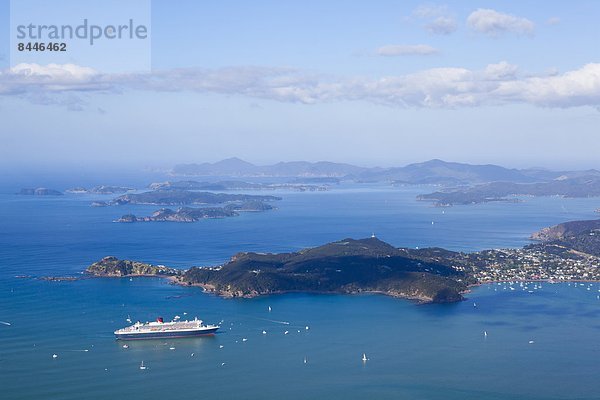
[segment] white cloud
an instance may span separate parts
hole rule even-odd
[[[0,71],[0,94],[13,94],[32,90],[49,91],[88,90],[96,90],[111,86],[99,79],[95,79],[101,76],[98,72],[91,68],[79,66],[74,64],[49,64],[44,66],[37,64],[30,64],[22,63],[4,71]]]
[[[525,18],[515,16],[508,14],[502,13],[492,9],[478,9],[470,14],[467,19],[467,25],[475,31],[493,36],[497,36],[506,32],[510,32],[522,35],[529,35],[533,34],[535,26],[533,22]]]
[[[11,70],[14,74],[33,77],[46,77],[52,79],[58,78],[61,79],[65,79],[86,80],[93,75],[97,75],[97,71],[91,68],[72,64],[49,64],[45,66],[35,64],[21,63],[11,68]]]
[[[246,67],[234,67],[215,69],[190,68],[169,70],[138,74],[100,74],[88,68],[72,65],[54,65],[42,66],[34,64],[23,65],[0,72],[0,94],[21,96],[40,104],[56,103],[72,109],[80,109],[82,100],[78,96],[86,94],[124,91],[130,89],[158,92],[171,91],[189,91],[201,93],[212,93],[308,104],[339,101],[362,101],[393,106],[425,108],[450,108],[523,103],[537,106],[554,107],[600,106],[600,63],[588,64],[579,69],[556,75],[520,75],[517,66],[502,61],[479,70],[460,68],[438,68],[428,69],[405,75],[387,76],[376,79],[362,77],[346,78],[320,75],[290,68]]]
[[[420,18],[432,18],[448,14],[448,7],[444,5],[439,5],[427,4],[425,5],[421,5],[414,9],[413,14],[414,15]]]
[[[549,25],[557,25],[561,22],[560,18],[556,17],[551,17],[545,22]]]
[[[377,49],[376,53],[381,56],[393,56],[416,55],[430,55],[438,53],[438,50],[428,45],[418,44],[420,45],[389,45],[383,46]]]
[[[453,17],[441,16],[436,18],[430,23],[425,26],[426,30],[430,32],[435,34],[446,35],[453,33],[457,30],[457,22]]]
[[[518,70],[518,66],[510,64],[505,61],[495,64],[489,64],[485,69],[485,75],[487,79],[494,80],[504,80],[515,79]]]
[[[421,5],[413,11],[412,15],[418,18],[429,21],[424,27],[430,33],[441,35],[447,35],[456,31],[458,26],[455,17],[450,12],[447,6],[443,5]]]
[[[577,70],[570,71],[561,75],[542,77],[532,77],[522,80],[517,80],[502,82],[493,94],[508,101],[515,99],[520,101],[543,106],[556,107],[570,107],[587,105],[600,106],[600,63],[590,63]]]

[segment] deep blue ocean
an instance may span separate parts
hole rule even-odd
[[[474,289],[463,303],[447,305],[420,305],[379,295],[320,295],[294,294],[245,299],[224,299],[204,293],[200,289],[175,286],[159,278],[111,279],[87,279],[70,282],[53,282],[36,279],[43,276],[74,276],[93,262],[108,255],[183,268],[220,264],[238,251],[291,251],[349,237],[367,238],[372,234],[394,245],[409,247],[439,246],[461,251],[524,246],[531,231],[564,221],[595,218],[600,199],[524,198],[522,203],[496,203],[440,209],[414,199],[417,194],[433,191],[433,187],[394,187],[383,185],[337,185],[327,192],[276,192],[281,198],[275,211],[188,224],[166,223],[119,224],[111,222],[127,212],[145,216],[159,207],[149,206],[90,207],[90,201],[115,197],[96,195],[67,195],[59,197],[34,197],[13,195],[21,187],[36,183],[0,182],[0,386],[2,399],[170,399],[175,398],[256,399],[600,399],[600,287],[597,283],[529,285],[529,291],[519,286],[487,285]],[[131,342],[126,350],[111,332],[127,325],[126,318],[144,321],[160,317],[198,317],[209,323],[222,323],[222,329],[215,337]],[[136,185],[150,182],[149,176],[102,182],[88,182],[66,178],[52,182],[57,189],[101,183]],[[139,370],[142,360],[148,369]],[[361,362],[363,352],[370,360]]]

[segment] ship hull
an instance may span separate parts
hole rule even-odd
[[[153,339],[176,338],[182,338],[203,336],[212,335],[218,330],[218,326],[214,328],[198,330],[163,332],[123,333],[115,333],[116,339],[121,340],[136,340]]]

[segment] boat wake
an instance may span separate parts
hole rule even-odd
[[[252,317],[255,319],[261,320],[269,322],[276,323],[284,325],[290,325],[290,322],[285,321],[281,321],[268,319],[256,317]]]

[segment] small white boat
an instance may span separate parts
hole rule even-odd
[[[127,349],[130,347],[126,344],[125,343],[122,347],[122,348]]]
[[[362,361],[364,362],[368,361],[368,357],[367,359],[366,353],[363,353],[362,357]]]
[[[57,354],[53,354],[52,357],[54,359],[58,358],[58,355]]]
[[[145,366],[143,361],[142,361],[139,368],[140,370],[144,370],[148,368]]]

